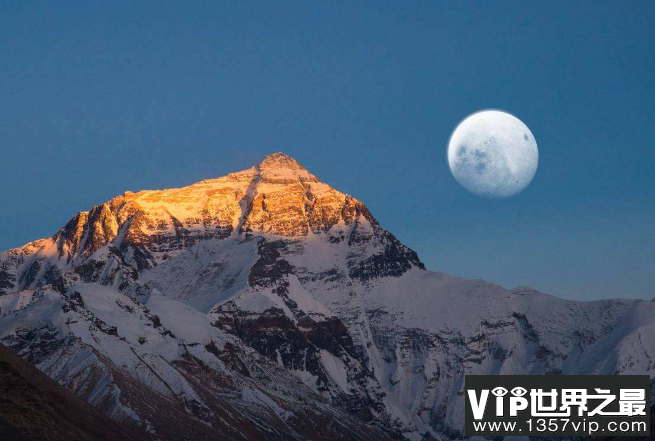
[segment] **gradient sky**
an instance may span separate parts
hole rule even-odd
[[[249,167],[269,153],[283,150],[327,183],[364,201],[382,224],[418,253],[429,268],[464,277],[485,279],[510,287],[526,285],[566,298],[655,297],[655,1],[556,1],[296,2],[89,2],[2,2],[0,15],[0,250],[52,234],[77,212],[129,190],[182,186]],[[540,147],[540,164],[534,181],[522,194],[505,200],[485,200],[468,193],[453,180],[446,163],[446,146],[452,130],[466,115],[484,108],[499,108],[516,115],[530,127]]]

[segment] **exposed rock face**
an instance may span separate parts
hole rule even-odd
[[[341,320],[312,299],[308,293],[304,292],[293,272],[293,267],[281,257],[281,252],[288,251],[285,241],[268,241],[264,239],[259,242],[258,248],[259,260],[252,266],[249,276],[249,284],[252,289],[267,291],[279,304],[273,304],[262,311],[244,310],[239,302],[242,298],[220,304],[209,314],[214,320],[213,325],[238,337],[249,346],[293,372],[301,372],[305,379],[311,378],[310,385],[366,422],[376,423],[377,415],[384,414],[384,406],[380,403],[384,394],[379,388],[373,375],[358,358],[361,354],[355,347],[347,328]],[[337,367],[342,378],[333,378],[335,372],[330,369]],[[259,293],[252,292],[243,297],[260,297]]]
[[[655,302],[620,300],[583,303],[564,301],[527,289],[507,290],[489,283],[459,279],[426,270],[416,254],[383,229],[363,203],[324,184],[293,159],[278,152],[248,170],[177,189],[128,193],[76,216],[54,236],[0,254],[0,339],[51,377],[144,439],[315,439],[455,439],[463,437],[463,383],[465,374],[655,373]]]

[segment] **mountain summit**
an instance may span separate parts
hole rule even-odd
[[[416,254],[382,227],[362,202],[323,183],[291,157],[276,152],[247,170],[176,189],[130,192],[78,214],[54,235],[0,254],[0,340],[39,369],[145,440],[278,440],[455,439],[463,437],[463,383],[466,374],[655,374],[655,303],[635,300],[569,302],[526,288],[508,290],[490,283],[461,279],[426,270]]]
[[[317,181],[317,179],[307,171],[305,167],[299,163],[293,158],[281,152],[271,154],[265,157],[257,167],[263,174],[278,171],[283,171],[300,179],[308,179]]]
[[[51,238],[38,241],[9,252],[20,262],[23,256],[34,256],[29,267],[14,275],[6,270],[0,273],[0,294],[8,289],[26,289],[37,287],[44,277],[49,283],[59,286],[66,285],[60,273],[77,267],[98,252],[113,252],[116,268],[110,275],[120,286],[134,276],[133,269],[139,271],[153,268],[198,243],[210,239],[238,238],[258,234],[268,234],[292,238],[306,237],[311,234],[338,233],[340,238],[350,226],[358,234],[363,232],[361,228],[370,228],[381,234],[376,220],[361,202],[321,182],[294,159],[281,153],[276,153],[266,157],[260,164],[249,169],[220,178],[207,180],[182,188],[153,191],[130,192],[78,214]],[[412,264],[422,266],[415,254],[398,243],[389,235],[397,248]],[[100,276],[85,273],[81,280]],[[87,265],[88,271],[95,271]],[[98,258],[113,257],[105,255]]]

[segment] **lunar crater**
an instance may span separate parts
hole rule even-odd
[[[517,118],[507,113],[493,110],[475,113],[460,123],[451,136],[448,151],[449,166],[454,177],[462,186],[473,193],[490,198],[504,198],[520,193],[529,185],[535,175],[538,163],[538,149],[534,137],[527,126]]]

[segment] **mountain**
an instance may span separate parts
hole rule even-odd
[[[655,303],[641,300],[566,301],[528,288],[508,289],[479,280],[466,280],[426,270],[416,253],[383,228],[363,203],[323,183],[292,158],[277,152],[250,169],[176,189],[127,193],[77,215],[55,235],[0,254],[0,338],[4,344],[90,404],[145,439],[324,440],[408,439],[413,440],[456,439],[463,437],[464,374],[596,374],[655,373]]]
[[[95,410],[85,402],[64,389],[37,369],[7,349],[4,345],[0,345],[0,432],[4,441],[112,441],[118,439],[129,441],[135,439],[117,424]]]

